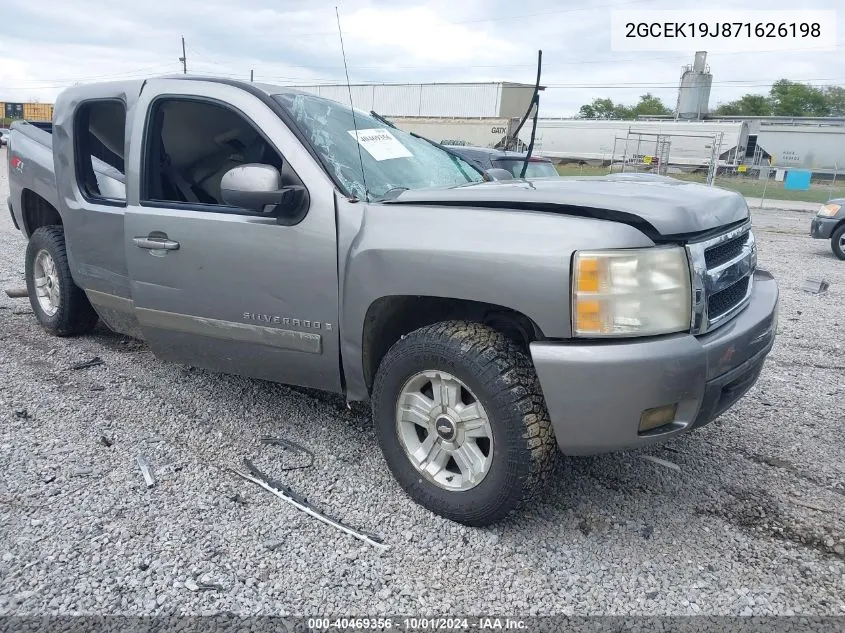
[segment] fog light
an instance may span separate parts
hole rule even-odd
[[[644,410],[641,415],[638,433],[646,432],[673,422],[674,420],[677,408],[677,403]]]

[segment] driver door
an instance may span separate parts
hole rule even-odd
[[[167,80],[147,84],[134,121],[131,165],[140,165],[140,172],[130,185],[124,231],[124,242],[134,312],[146,340],[157,357],[203,368],[339,392],[338,293],[333,187],[295,137],[261,100],[240,88],[209,82]],[[228,168],[248,162],[269,164],[281,170],[284,183],[305,185],[310,195],[310,207],[302,220],[293,225],[280,224],[276,218],[225,205],[220,197],[220,180]]]

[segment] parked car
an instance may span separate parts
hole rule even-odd
[[[471,146],[449,145],[448,149],[464,158],[483,171],[496,168],[508,170],[515,178],[520,177],[527,153],[507,151],[489,148]],[[534,178],[560,177],[553,163],[550,159],[539,156],[532,156],[528,161],[525,178]]]
[[[471,525],[489,525],[521,505],[548,479],[555,445],[566,454],[583,455],[647,446],[701,427],[731,407],[756,381],[775,338],[779,289],[771,275],[759,269],[748,207],[740,194],[658,176],[619,174],[596,178],[503,179],[487,183],[481,169],[434,144],[326,99],[281,87],[220,79],[165,78],[71,87],[56,100],[52,147],[32,141],[25,125],[13,125],[9,158],[12,218],[28,239],[24,271],[35,317],[47,332],[60,336],[85,334],[101,319],[114,331],[144,339],[157,357],[194,366],[340,393],[349,401],[369,401],[385,462],[410,497],[439,515]],[[100,178],[98,160],[119,173],[124,189]]]
[[[811,223],[811,237],[818,239],[830,239],[832,252],[841,260],[845,260],[845,197],[831,200],[821,206],[816,216]]]
[[[9,132],[9,129],[5,128],[0,128],[0,146],[4,146],[7,145]]]

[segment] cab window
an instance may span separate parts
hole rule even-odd
[[[74,146],[76,177],[80,190],[86,199],[97,202],[125,204],[126,196],[124,159],[126,148],[125,138],[126,116],[126,105],[120,100],[99,100],[83,103],[77,109],[74,120]]]
[[[220,211],[230,209],[222,199],[220,184],[225,173],[234,167],[250,163],[260,163],[272,166],[281,171],[283,184],[299,184],[299,180],[285,164],[280,154],[242,114],[219,103],[187,98],[166,98],[155,101],[150,109],[143,161],[144,172],[141,199],[148,203],[170,203],[221,207]]]

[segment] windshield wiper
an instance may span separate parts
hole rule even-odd
[[[402,192],[407,191],[411,188],[408,187],[398,186],[389,189],[384,193],[380,196],[373,199],[373,202],[381,202],[390,199],[394,199],[399,196]]]
[[[380,122],[394,129],[398,129],[396,125],[382,116],[377,113],[372,109],[369,114],[374,118]]]
[[[456,166],[467,179],[471,180],[461,164],[468,165],[479,173],[483,175],[483,172],[471,164],[458,154],[450,150],[446,147],[439,143],[430,139],[413,132],[408,132],[412,137],[423,140],[445,152],[451,157]],[[380,122],[394,129],[399,129],[395,124],[377,113],[372,109],[369,114]]]

